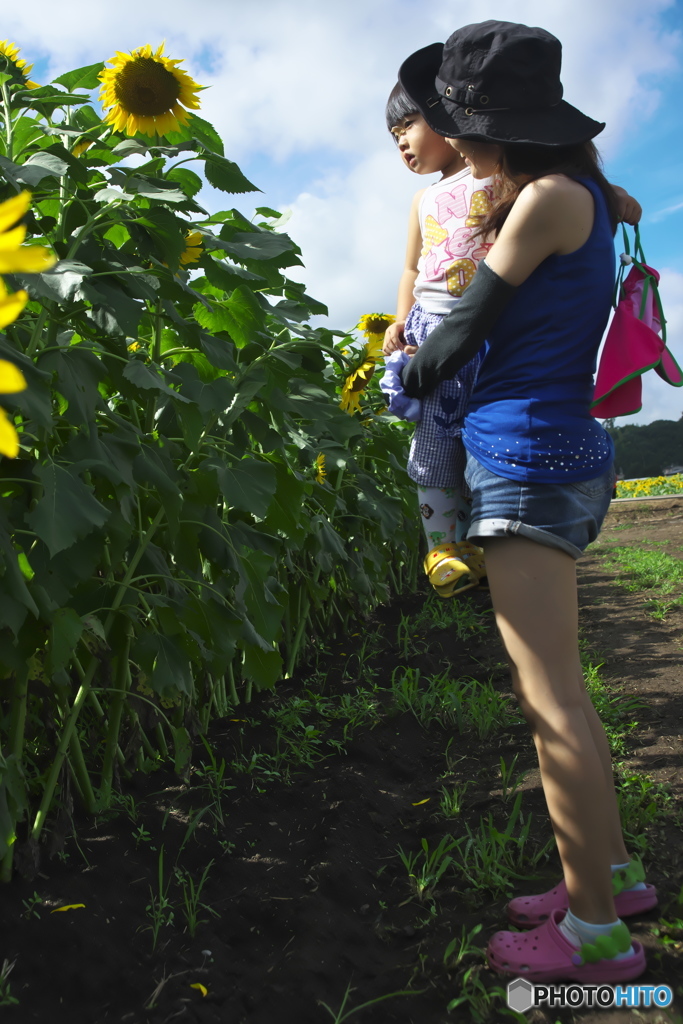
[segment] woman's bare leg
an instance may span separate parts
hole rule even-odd
[[[571,911],[578,917],[591,923],[608,923],[617,919],[612,894],[610,864],[627,860],[621,836],[606,738],[579,675],[577,589],[574,559],[563,552],[520,537],[484,539],[487,571],[497,623],[512,667],[513,683],[523,712],[530,725],[538,753],[543,786],[563,866]]]

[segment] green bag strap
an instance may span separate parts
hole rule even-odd
[[[643,292],[638,316],[642,319],[646,306],[650,290],[651,288],[653,299],[661,325],[661,335],[665,344],[667,339],[666,326],[666,321],[656,278],[648,269],[640,235],[639,226],[634,225],[634,253],[632,257],[626,225],[622,222],[624,249],[620,262],[620,266],[615,285],[613,304],[615,308],[618,302],[623,296],[623,280],[627,267],[635,266],[643,274]]]

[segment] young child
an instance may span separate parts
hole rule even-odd
[[[396,321],[386,332],[383,351],[389,358],[384,390],[388,391],[395,372],[438,323],[452,310],[472,278],[489,245],[472,238],[472,232],[489,209],[493,184],[474,180],[464,160],[443,137],[432,131],[400,84],[394,86],[386,106],[387,125],[395,139],[403,162],[414,173],[423,175],[441,172],[441,179],[416,193],[410,212],[405,266],[399,282]],[[484,571],[480,550],[463,542],[469,525],[469,493],[464,483],[465,451],[460,438],[461,425],[481,359],[479,353],[452,379],[444,382],[422,402],[421,416],[412,439],[407,473],[417,485],[418,500],[428,547],[425,570],[438,595],[447,597],[475,585]],[[405,418],[421,415],[412,410]]]

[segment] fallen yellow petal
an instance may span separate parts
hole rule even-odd
[[[205,997],[208,995],[208,990],[203,984],[199,983],[193,983],[189,986],[201,992],[202,996]]]
[[[417,802],[413,802],[412,806],[419,806],[425,804],[430,801],[431,798],[426,798],[422,800]]]
[[[85,908],[85,905],[81,903],[75,904],[61,906],[53,909],[51,913],[59,912],[63,912],[76,909]]]

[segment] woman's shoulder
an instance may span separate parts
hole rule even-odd
[[[532,181],[522,189],[515,205],[520,204],[522,209],[528,209],[537,208],[541,210],[554,208],[559,205],[580,208],[591,207],[593,202],[590,190],[579,181],[562,174],[549,174]]]

